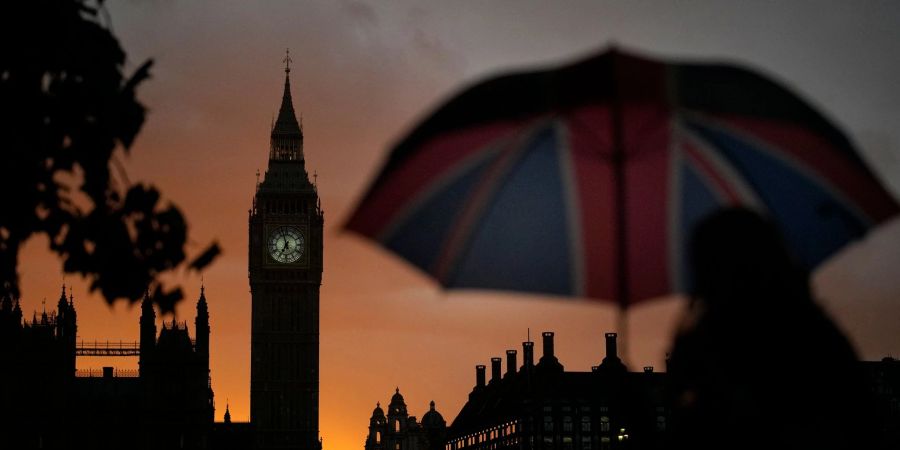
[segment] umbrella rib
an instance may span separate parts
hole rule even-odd
[[[565,124],[560,120],[555,120],[554,124],[560,143],[557,147],[561,178],[563,187],[566,216],[568,227],[570,256],[572,271],[570,282],[572,286],[572,294],[580,297],[586,295],[585,268],[585,256],[581,222],[582,218],[578,208],[577,189],[575,185],[575,171],[572,154],[573,150]]]

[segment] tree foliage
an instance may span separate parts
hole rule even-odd
[[[163,311],[170,311],[182,296],[181,288],[165,286],[159,276],[181,269],[200,270],[211,262],[220,250],[214,242],[192,261],[186,260],[187,224],[179,208],[162,200],[155,186],[130,183],[115,159],[119,147],[127,155],[145,119],[145,108],[136,98],[136,88],[149,77],[152,61],[143,62],[129,77],[123,74],[126,55],[103,17],[102,3],[88,0],[26,0],[5,5],[0,24],[0,216],[0,294],[19,295],[18,263],[22,244],[37,234],[47,235],[51,249],[62,259],[64,272],[80,274],[90,280],[90,290],[99,290],[109,304],[121,299],[136,302],[147,291]]]

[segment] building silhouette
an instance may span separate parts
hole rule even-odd
[[[251,416],[257,449],[288,448],[306,450],[317,450],[321,447],[318,424],[319,398],[319,296],[323,263],[323,215],[316,187],[311,181],[305,166],[302,128],[295,115],[290,88],[290,56],[285,58],[285,78],[283,96],[278,115],[271,129],[268,167],[262,182],[258,182],[249,215],[249,281],[252,299],[251,338]]]
[[[617,334],[606,333],[606,354],[601,363],[588,372],[566,371],[554,354],[553,332],[544,332],[543,337],[543,355],[535,365],[532,342],[523,342],[524,363],[517,368],[516,350],[507,350],[506,373],[501,375],[502,358],[491,358],[491,379],[486,381],[486,365],[476,365],[476,383],[467,401],[447,431],[445,450],[551,449],[566,450],[659,449],[674,448],[670,439],[676,425],[670,420],[672,412],[667,374],[648,366],[640,372],[629,372],[617,355]],[[859,361],[872,395],[878,432],[874,439],[860,439],[884,450],[900,448],[900,361],[888,357],[878,361]],[[837,415],[857,414],[861,411],[835,411]],[[760,433],[766,433],[767,424],[760,424]],[[830,392],[821,392],[822,398],[829,398]],[[807,376],[816,377],[816,372],[810,371]]]
[[[861,363],[868,380],[875,407],[875,414],[878,419],[877,428],[879,435],[875,440],[878,449],[895,449],[900,448],[900,362],[892,357],[886,357],[879,361],[865,361]]]
[[[30,321],[23,319],[19,302],[7,297],[0,300],[0,359],[4,367],[0,374],[0,448],[133,448],[138,449],[207,448],[214,413],[213,396],[209,374],[209,317],[204,288],[198,298],[194,341],[185,322],[164,322],[157,334],[156,316],[149,298],[145,297],[141,305],[140,343],[80,342],[76,340],[77,324],[73,294],[63,289],[55,311],[35,313]],[[101,371],[76,371],[76,356],[94,356],[105,357],[138,356],[140,370],[132,371],[104,367]]]
[[[664,448],[669,415],[664,392],[665,375],[646,366],[642,372],[629,372],[617,354],[617,333],[606,333],[606,357],[589,372],[567,372],[554,354],[554,332],[543,332],[543,353],[538,363],[534,363],[533,342],[523,342],[523,365],[517,368],[517,350],[507,350],[506,373],[501,374],[502,358],[491,358],[491,379],[486,381],[486,366],[476,365],[476,383],[466,403],[448,430],[446,450],[493,449],[540,449],[585,450],[626,448],[651,449]]]
[[[319,383],[319,291],[322,276],[323,214],[315,184],[311,182],[304,163],[302,128],[294,112],[290,88],[290,57],[286,57],[284,90],[278,117],[272,125],[268,168],[262,182],[258,181],[249,215],[248,273],[251,291],[251,422],[233,423],[227,410],[224,423],[215,423],[209,364],[210,326],[205,290],[201,286],[193,341],[186,322],[163,322],[159,328],[152,303],[146,295],[141,305],[140,341],[131,343],[77,343],[77,323],[73,297],[63,289],[56,311],[35,313],[30,321],[24,319],[18,299],[0,298],[0,432],[0,448],[114,448],[153,449],[180,448],[288,449],[317,450],[321,448],[318,425]],[[77,356],[137,356],[139,370],[75,371]]]
[[[370,419],[365,446],[365,450],[439,450],[443,448],[446,437],[446,423],[441,414],[436,411],[434,401],[430,401],[430,409],[422,417],[421,422],[417,422],[417,418],[408,414],[404,399],[397,388],[388,406],[388,414],[385,413],[378,402]]]

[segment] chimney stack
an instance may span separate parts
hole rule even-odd
[[[533,367],[534,363],[533,356],[533,349],[534,343],[530,341],[525,341],[527,342],[523,342],[523,368],[529,368]]]
[[[554,333],[552,332],[542,332],[543,342],[543,358],[554,358],[554,345],[553,341]]]
[[[617,354],[617,333],[605,333],[606,345],[606,355],[603,359],[598,370],[609,371],[626,372],[627,369]]]
[[[617,333],[605,333],[606,343],[606,358],[613,359],[618,359],[617,350]]]
[[[507,359],[507,371],[506,376],[510,376],[515,374],[517,369],[517,350],[511,349],[506,351]]]
[[[498,357],[492,357],[491,360],[492,373],[491,376],[491,383],[496,383],[500,381],[501,377],[501,370],[502,358]]]
[[[476,388],[483,388],[485,385],[485,369],[486,369],[485,365],[476,365]]]

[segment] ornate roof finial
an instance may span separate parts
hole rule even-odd
[[[292,61],[289,54],[289,48],[286,48],[286,55],[283,61],[285,64],[285,73],[290,73],[290,64]]]
[[[230,424],[231,422],[231,416],[229,408],[229,403],[227,398],[226,400],[226,409],[224,415],[224,422]]]
[[[65,307],[67,304],[66,287],[64,283],[63,282],[61,293],[61,295],[58,301],[58,307],[61,308]],[[70,295],[71,293],[71,288],[70,290]]]

